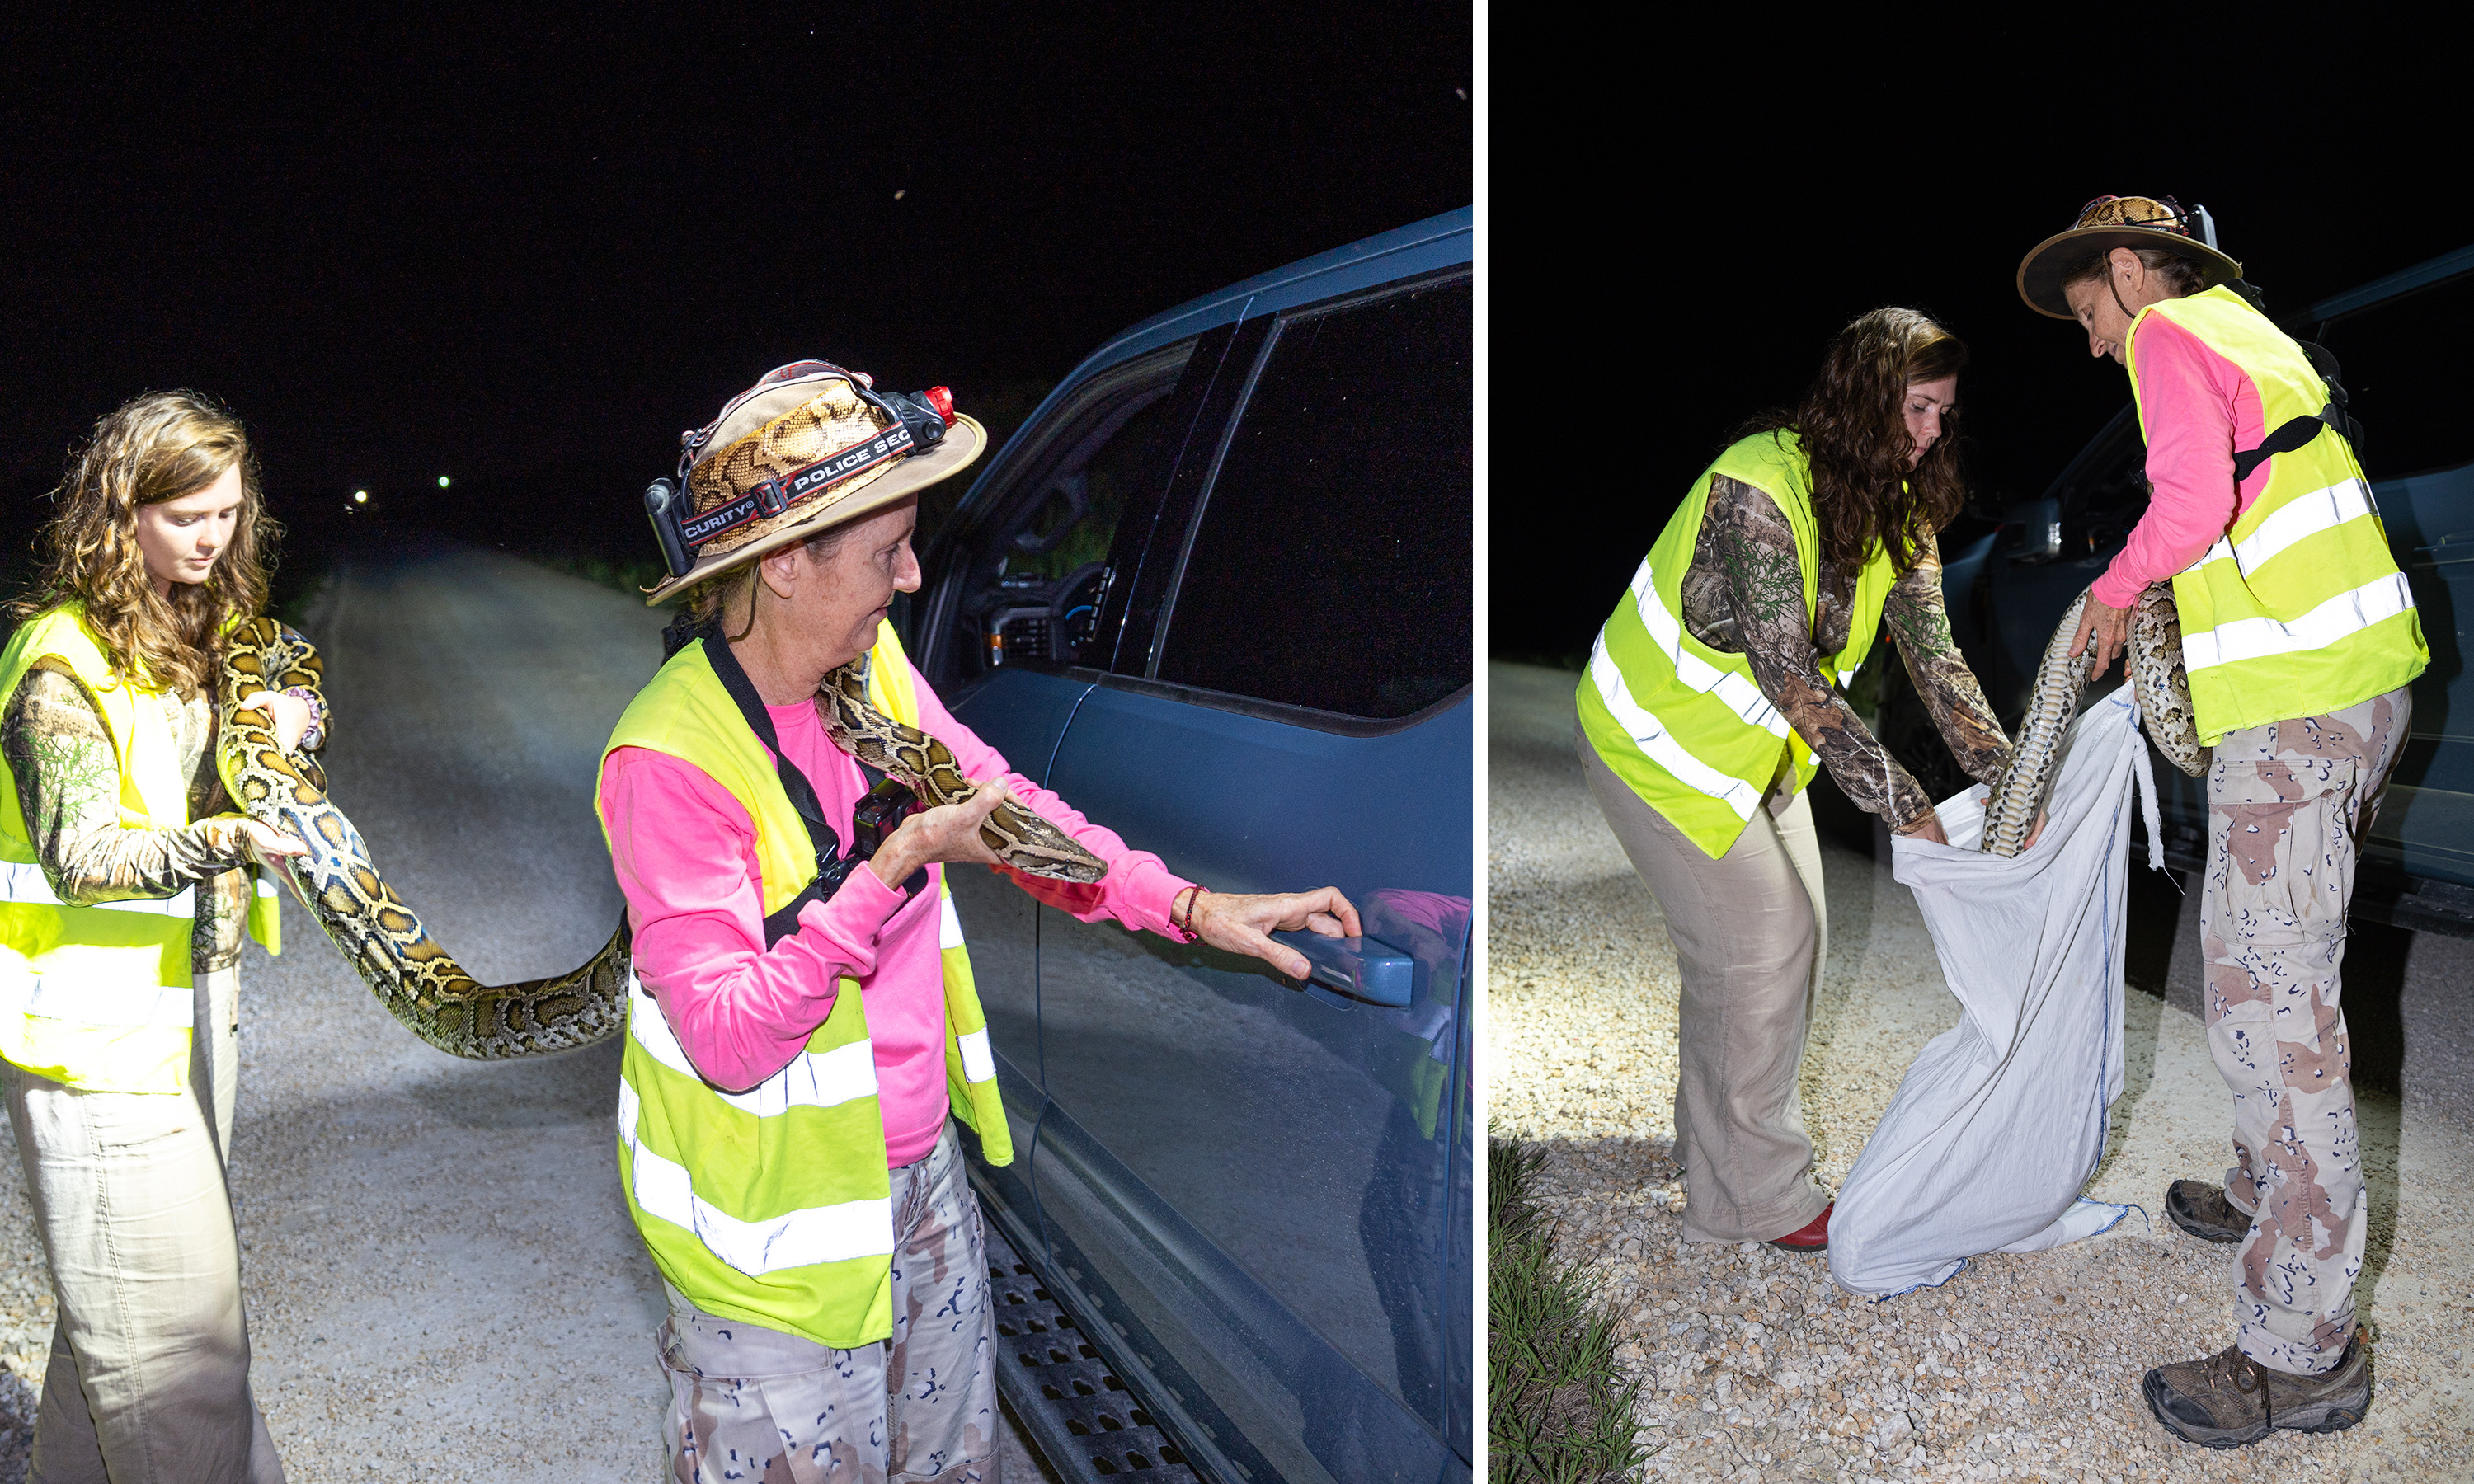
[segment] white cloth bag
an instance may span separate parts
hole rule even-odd
[[[1948,1281],[1977,1253],[2037,1251],[2107,1230],[2129,1209],[2078,1198],[2100,1160],[2123,1077],[2124,911],[2131,799],[2137,793],[2148,832],[2150,867],[2162,869],[2154,781],[2129,686],[2096,701],[2070,728],[2041,838],[2014,859],[1979,852],[1985,791],[1979,786],[1938,806],[1949,845],[1895,836],[1892,874],[1914,892],[1962,1017],[1920,1053],[1842,1186],[1831,1220],[1829,1260],[1832,1278],[1851,1292],[1886,1297]]]

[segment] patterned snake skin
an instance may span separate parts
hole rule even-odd
[[[281,863],[318,923],[388,1011],[428,1044],[463,1058],[492,1060],[569,1050],[598,1041],[621,1030],[630,977],[630,933],[624,915],[608,944],[584,965],[565,974],[496,988],[479,985],[428,933],[418,917],[380,876],[357,829],[326,797],[324,772],[315,760],[283,753],[263,711],[240,709],[238,700],[254,691],[315,682],[322,667],[314,648],[269,618],[242,624],[227,637],[216,765],[227,791],[244,814],[306,842],[310,852]]]
[[[2034,681],[2011,768],[1989,791],[1980,850],[2011,858],[2020,852],[2050,797],[2063,742],[2088,682],[2095,645],[2074,660],[2068,654],[2089,596],[2083,591],[2066,610],[2047,647]],[[2188,690],[2177,612],[2167,583],[2149,586],[2135,606],[2124,663],[2147,734],[2176,767],[2194,778],[2207,771],[2211,750],[2200,746]]]
[[[866,699],[866,657],[825,676],[815,703],[825,731],[845,751],[909,787],[926,806],[964,802],[976,794],[944,743],[878,711]],[[1010,801],[995,809],[982,827],[982,841],[1006,864],[1027,874],[1088,884],[1100,881],[1107,872],[1104,863],[1043,818]]]
[[[239,708],[241,696],[316,682],[323,670],[314,647],[269,618],[239,625],[228,637],[221,684],[222,717],[215,760],[228,793],[244,814],[308,843],[309,852],[281,863],[319,924],[388,1011],[428,1044],[463,1058],[493,1060],[569,1050],[594,1043],[622,1029],[631,968],[629,926],[624,915],[609,942],[584,965],[565,974],[500,987],[483,986],[463,969],[380,875],[357,828],[326,798],[324,771],[314,759],[283,753],[263,712]],[[931,805],[963,802],[974,794],[945,745],[877,711],[865,699],[863,661],[829,675],[817,700],[820,718],[837,744],[907,785]],[[1032,812],[1008,802],[982,826],[982,839],[1006,863],[1028,874],[1089,884],[1105,876],[1105,864]]]

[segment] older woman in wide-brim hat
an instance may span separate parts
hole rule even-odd
[[[651,598],[688,593],[687,639],[624,713],[605,752],[597,801],[634,927],[635,967],[646,993],[631,1001],[621,1105],[621,1167],[632,1215],[665,1281],[670,1313],[658,1340],[674,1399],[667,1433],[677,1478],[767,1477],[786,1454],[869,1477],[995,1478],[995,1346],[979,1220],[952,1120],[969,1124],[991,1163],[1012,1158],[982,1012],[943,874],[953,864],[999,865],[982,827],[1009,801],[1035,811],[1106,867],[1098,882],[1039,884],[1043,899],[1075,913],[1254,956],[1301,977],[1306,960],[1266,935],[1284,928],[1356,935],[1356,909],[1334,889],[1269,895],[1214,894],[1179,877],[1019,774],[947,711],[885,621],[892,596],[920,585],[910,542],[920,491],[971,466],[986,436],[940,389],[907,396],[877,393],[862,374],[811,361],[774,371],[687,439],[682,480],[657,519],[674,573]],[[864,690],[871,711],[941,741],[977,790],[969,799],[907,813],[826,730],[815,699],[836,674]]]
[[[2222,1185],[2176,1180],[2163,1205],[2183,1231],[2233,1247],[2238,1333],[2225,1352],[2147,1373],[2144,1393],[2158,1422],[2183,1439],[2219,1448],[2256,1442],[2274,1428],[2330,1431],[2360,1421],[2371,1400],[2369,1358],[2357,1334],[2352,1291],[2365,1248],[2367,1203],[2355,1127],[2339,973],[2356,853],[2408,730],[2412,682],[2428,660],[2412,597],[2389,549],[2354,450],[2341,383],[2264,313],[2238,262],[2190,232],[2191,218],[2170,198],[2105,196],[2023,258],[2016,282],[2030,308],[2081,325],[2091,356],[2114,358],[2127,370],[2145,438],[2151,500],[2122,551],[2092,587],[2074,655],[2092,645],[2098,676],[2121,651],[2131,608],[2150,584],[2171,582],[2197,730],[2216,749],[2207,780],[2211,826],[2202,904],[2207,1039],[2233,1093],[2235,1163]]]

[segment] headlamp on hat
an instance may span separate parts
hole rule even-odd
[[[910,394],[877,392],[869,376],[822,361],[801,361],[777,368],[732,400],[713,422],[682,434],[678,475],[651,482],[643,502],[668,574],[648,599],[656,604],[686,585],[745,564],[781,545],[869,514],[967,467],[984,447],[985,434],[976,421],[956,412],[948,388],[934,387]]]
[[[2091,255],[2124,247],[2139,251],[2161,250],[2195,261],[2206,284],[2240,283],[2244,267],[2218,248],[2215,224],[2203,205],[2184,210],[2172,197],[2100,196],[2085,204],[2072,227],[2047,239],[2023,257],[2016,281],[2022,298],[2038,313],[2063,320],[2074,319],[2062,291],[2062,280],[2073,265]]]

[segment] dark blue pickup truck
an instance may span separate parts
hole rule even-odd
[[[2408,928],[2474,937],[2474,680],[2466,672],[2467,625],[2474,622],[2474,419],[2464,415],[2463,375],[2433,376],[2427,368],[2454,366],[2474,340],[2474,246],[2468,246],[2278,318],[2291,334],[2324,345],[2337,358],[2365,436],[2358,449],[2397,562],[2407,575],[2433,661],[2413,687],[2413,730],[2360,861],[2354,912]],[[2148,504],[2144,441],[2128,405],[2066,467],[2042,497],[2001,514],[2000,529],[1961,545],[1945,537],[1945,592],[1956,637],[1998,711],[2014,731],[2040,655],[2067,604],[2107,566]],[[1886,674],[1880,719],[1883,741],[1941,798],[1962,787],[1904,676]],[[2166,853],[2177,868],[2198,869],[2206,847],[2204,784],[2159,761]]]
[[[926,550],[923,586],[899,615],[911,652],[957,714],[1015,765],[1179,874],[1227,891],[1338,886],[1364,911],[1366,938],[1336,943],[1290,935],[1317,963],[1307,982],[1286,981],[1255,961],[1080,921],[983,871],[954,873],[1017,1153],[1009,1167],[973,1167],[995,1240],[1008,1399],[1052,1463],[1072,1480],[1140,1471],[1147,1479],[1467,1481],[1471,1473],[1471,1157],[1467,949],[1473,869],[1471,215],[1464,209],[1236,284],[1127,330],[1076,368],[993,459]]]

